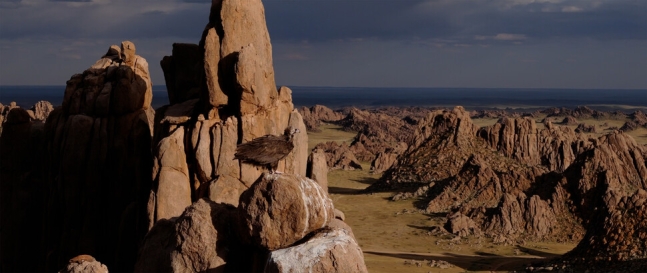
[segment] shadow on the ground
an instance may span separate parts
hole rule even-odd
[[[362,189],[356,189],[346,188],[330,186],[328,188],[328,192],[331,194],[337,194],[350,195],[354,195],[363,194],[364,193]]]
[[[364,178],[354,179],[350,179],[350,181],[356,182],[364,184],[371,185],[375,183],[379,180],[378,178],[366,177],[362,177]]]
[[[368,251],[364,252],[368,254],[398,258],[408,260],[443,260],[463,269],[469,271],[525,271],[525,269],[528,265],[538,263],[549,261],[548,258],[527,257],[519,256],[515,257],[501,256],[489,253],[476,256],[455,254],[453,253],[443,253],[443,255],[435,255],[431,254],[427,255],[400,253],[388,253]]]
[[[540,251],[541,250],[532,249],[520,246],[517,246],[518,249],[523,252],[531,255],[538,256],[546,258],[554,258],[560,256],[560,255],[552,253]]]

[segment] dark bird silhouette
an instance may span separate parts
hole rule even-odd
[[[259,165],[265,165],[270,171],[270,173],[280,173],[275,169],[277,169],[279,161],[284,158],[293,150],[294,146],[293,140],[296,133],[299,133],[299,129],[288,126],[285,130],[283,135],[278,136],[274,135],[266,135],[238,145],[236,151],[234,159],[238,159],[244,162]]]

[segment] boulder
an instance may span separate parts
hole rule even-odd
[[[108,269],[105,265],[98,261],[93,257],[89,255],[79,255],[69,260],[67,266],[63,269],[58,272],[61,273],[108,273]]]
[[[238,210],[240,216],[238,232],[241,240],[247,244],[257,245],[268,250],[274,250],[287,247],[304,238],[308,233],[327,226],[334,217],[334,208],[331,200],[326,193],[315,181],[303,177],[285,174],[270,174],[266,173],[246,191],[241,195]]]
[[[480,236],[482,233],[480,229],[472,219],[466,216],[459,212],[448,215],[448,220],[445,226],[445,228],[448,232],[452,233],[461,237],[466,237],[472,235],[476,236]]]
[[[139,257],[135,266],[135,272],[224,272],[227,261],[228,248],[231,243],[229,236],[229,225],[233,208],[226,205],[218,204],[205,199],[200,199],[187,208],[179,217],[168,220],[161,220],[157,222],[147,235],[139,252]]]
[[[276,250],[271,252],[264,272],[287,272],[291,273],[304,272],[359,272],[368,272],[364,262],[363,254],[357,243],[346,230],[337,228],[319,230],[311,237],[302,243],[288,248]]]

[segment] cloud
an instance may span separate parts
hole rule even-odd
[[[561,9],[562,12],[579,12],[583,11],[583,9],[579,7],[573,6],[566,6]]]
[[[503,33],[499,33],[493,37],[493,39],[498,40],[508,41],[525,40],[526,38],[526,36],[522,34],[517,34]]]

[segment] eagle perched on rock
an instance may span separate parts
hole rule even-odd
[[[284,158],[293,150],[294,146],[293,140],[295,134],[300,132],[299,129],[288,126],[285,130],[283,135],[278,136],[274,135],[266,135],[238,145],[236,151],[234,159],[237,159],[247,163],[258,165],[263,165],[267,166],[271,173],[278,173],[277,169],[279,161]]]

